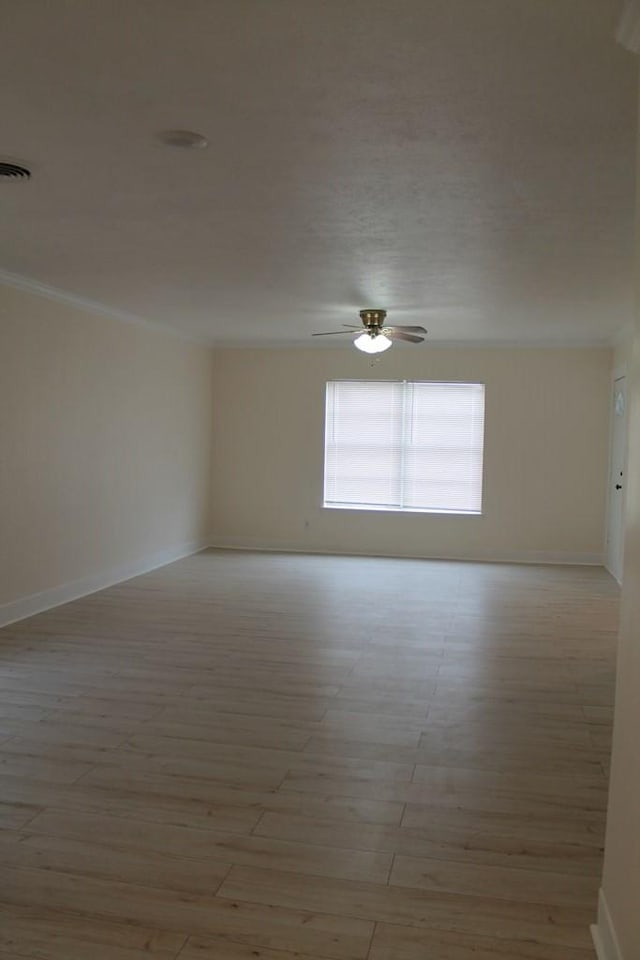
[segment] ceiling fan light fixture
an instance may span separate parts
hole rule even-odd
[[[370,354],[382,353],[392,346],[392,341],[383,334],[372,336],[367,332],[363,333],[354,340],[354,346],[361,351]]]

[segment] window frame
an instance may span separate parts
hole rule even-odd
[[[322,508],[332,510],[350,510],[361,512],[409,514],[426,514],[457,517],[484,517],[485,491],[486,396],[486,383],[482,381],[452,380],[431,380],[381,379],[341,378],[334,380],[326,380],[325,385],[325,402],[323,444],[323,477]],[[381,504],[327,502],[327,457],[329,418],[329,384],[357,383],[409,385],[442,385],[480,387],[482,391],[482,418],[479,502],[479,510],[464,510],[453,508],[401,506]],[[405,429],[406,403],[403,396],[402,409],[403,426],[402,431],[401,455],[403,462],[406,454]],[[406,476],[403,472],[400,481],[402,485],[406,482]]]

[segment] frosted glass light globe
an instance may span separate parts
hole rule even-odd
[[[354,346],[363,352],[370,354],[374,354],[383,352],[392,346],[392,341],[383,334],[372,337],[367,333],[363,333],[354,340]]]

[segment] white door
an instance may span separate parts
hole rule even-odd
[[[619,377],[614,381],[613,392],[611,457],[608,502],[607,557],[607,568],[616,579],[621,583],[623,572],[624,525],[624,478],[626,451],[626,406],[625,377]]]

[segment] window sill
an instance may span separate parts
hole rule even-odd
[[[323,503],[323,509],[338,510],[348,510],[362,512],[391,513],[402,514],[422,514],[477,517],[482,516],[482,511],[473,511],[453,510],[429,508],[402,508],[389,506],[327,503]]]

